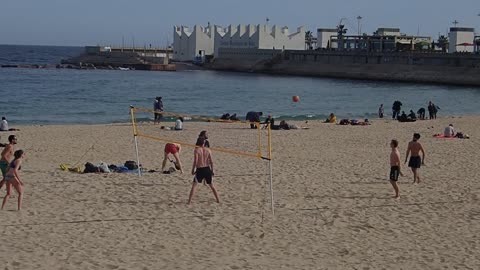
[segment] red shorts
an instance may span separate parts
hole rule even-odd
[[[174,154],[178,152],[177,146],[174,144],[168,143],[165,145],[164,152],[167,154]]]

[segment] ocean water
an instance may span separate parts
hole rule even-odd
[[[181,71],[173,72],[94,70],[46,69],[0,68],[0,115],[8,118],[12,126],[23,124],[115,123],[129,121],[129,105],[152,109],[154,97],[162,95],[166,111],[195,115],[218,116],[226,112],[235,113],[242,117],[250,110],[261,111],[277,118],[290,119],[325,119],[329,113],[333,112],[340,118],[375,118],[378,107],[382,102],[388,115],[394,100],[400,100],[404,105],[402,109],[408,113],[410,109],[416,111],[432,100],[440,107],[439,115],[463,115],[480,114],[480,88],[349,80],[304,77],[263,75],[259,74],[207,71]],[[59,47],[0,45],[0,64],[57,64],[62,59],[82,53],[83,47]],[[296,103],[292,102],[293,95],[300,95],[300,101]]]

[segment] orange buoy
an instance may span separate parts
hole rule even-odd
[[[298,102],[300,99],[300,97],[298,96],[292,96],[292,101],[294,102]]]

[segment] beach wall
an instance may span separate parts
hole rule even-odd
[[[262,57],[258,58],[233,52],[226,52],[209,67],[216,69],[290,75],[312,76],[342,78],[409,82],[480,86],[480,56],[469,54],[450,55],[442,54],[388,53],[365,53],[318,51],[285,51],[275,54],[266,51],[262,56],[270,53],[271,58]]]

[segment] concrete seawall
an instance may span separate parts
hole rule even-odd
[[[208,67],[218,70],[225,70],[274,74],[308,76],[354,79],[394,81],[421,83],[428,83],[473,86],[480,86],[480,57],[476,56],[452,55],[443,56],[435,55],[417,55],[413,56],[403,55],[373,55],[364,56],[343,54],[305,53],[294,56],[283,53],[266,60],[262,59],[245,58],[241,59],[236,57],[215,59]]]

